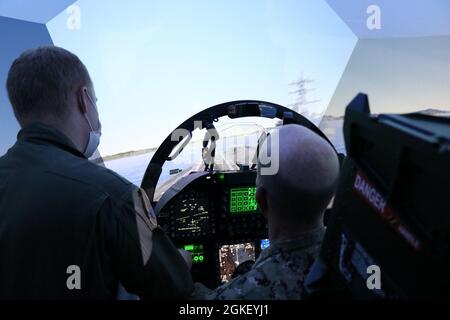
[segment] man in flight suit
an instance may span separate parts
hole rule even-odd
[[[185,298],[191,294],[192,282],[187,263],[157,224],[151,207],[145,192],[112,171],[88,161],[99,144],[101,129],[93,84],[87,70],[78,57],[63,49],[55,47],[43,47],[27,51],[14,61],[8,74],[7,85],[8,94],[16,117],[21,127],[16,143],[0,160],[0,299],[112,299],[116,297],[119,281],[130,292],[144,298],[169,299]]]
[[[324,212],[335,191],[339,173],[339,162],[335,152],[328,142],[307,128],[297,125],[287,125],[280,128],[278,133],[279,147],[274,148],[271,139],[274,135],[268,137],[261,147],[260,154],[268,154],[268,150],[278,150],[279,171],[274,174],[267,175],[261,174],[261,162],[258,166],[256,201],[268,222],[270,246],[263,251],[248,272],[233,279],[215,290],[211,290],[196,282],[193,299],[244,299],[251,300],[274,299],[301,299],[305,278],[318,255],[325,230],[323,223]]]

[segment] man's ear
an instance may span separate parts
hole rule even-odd
[[[256,200],[259,207],[264,216],[267,218],[266,213],[267,215],[267,206],[268,208],[267,199],[267,195],[266,190],[262,187],[257,187],[256,194]]]
[[[83,114],[87,113],[88,107],[87,93],[88,88],[86,86],[82,86],[79,90],[77,95],[78,99],[78,105],[80,112],[84,113]]]

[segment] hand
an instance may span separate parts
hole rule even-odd
[[[192,256],[191,252],[182,249],[178,249],[179,252],[187,264],[188,265],[188,269],[191,270],[192,266]]]

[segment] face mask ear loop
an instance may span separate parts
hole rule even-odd
[[[92,132],[94,132],[93,128],[87,116],[87,112],[85,113],[84,114],[84,115],[87,121]],[[95,103],[94,104],[93,100],[87,90],[86,93],[90,101],[95,107],[97,110],[97,107]]]
[[[92,132],[94,131],[92,126],[88,118],[86,113],[84,113],[85,118],[87,121],[90,128]]]
[[[87,90],[86,93],[90,101],[95,107],[96,111],[97,109],[97,105],[93,100]]]

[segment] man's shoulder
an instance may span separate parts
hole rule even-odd
[[[121,203],[132,201],[133,191],[138,188],[129,181],[115,172],[99,164],[89,161],[85,158],[55,147],[42,146],[34,144],[18,142],[0,159],[0,184],[8,184],[11,190],[17,189],[25,183],[29,188],[20,188],[24,193],[33,192],[37,189],[44,191],[48,194],[65,201],[76,199],[85,199],[89,204],[91,200],[98,202],[102,199],[110,198]]]
[[[215,299],[244,299],[248,300],[255,299],[300,299],[302,294],[304,280],[310,269],[318,253],[318,248],[313,246],[300,250],[295,250],[267,251],[265,255],[255,263],[254,267],[247,273],[230,281],[217,289],[210,295],[206,298]]]
[[[289,278],[293,279],[298,278],[303,278],[308,273],[311,266],[314,262],[320,250],[320,246],[310,246],[310,247],[297,250],[293,250],[279,251],[272,255],[268,256],[264,262],[255,269],[259,270],[263,270],[265,274],[267,274],[269,278],[273,279],[280,278]]]
[[[72,161],[56,166],[47,169],[47,173],[59,176],[61,178],[69,181],[80,188],[89,188],[116,198],[121,196],[126,193],[128,193],[136,187],[129,181],[115,172],[105,167],[84,159],[73,159]]]
[[[207,299],[213,299],[228,300],[232,299],[255,300],[259,300],[288,299],[293,297],[295,289],[290,288],[289,284],[290,278],[285,276],[285,277],[274,276],[271,271],[267,266],[264,268],[260,267],[253,269],[246,274],[236,278],[215,290],[211,295],[207,296]],[[277,274],[283,270],[274,267],[274,273]],[[300,293],[299,291],[298,297],[300,297]],[[301,288],[301,282],[300,286],[297,288]]]

